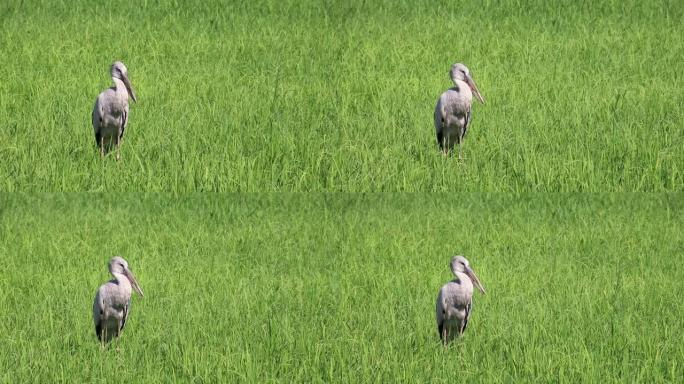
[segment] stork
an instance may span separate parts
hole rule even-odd
[[[124,134],[128,121],[129,107],[128,100],[129,96],[137,103],[136,96],[129,79],[126,66],[120,61],[115,61],[111,67],[111,76],[114,83],[114,86],[105,90],[98,95],[92,114],[92,121],[96,142],[99,147],[101,157],[104,157],[106,151],[111,149],[112,144],[116,144],[116,160],[120,160],[120,144]]]
[[[471,76],[468,68],[463,63],[457,63],[452,65],[449,74],[455,86],[442,93],[438,101],[434,111],[436,136],[437,142],[445,157],[454,146],[454,144],[458,144],[458,155],[461,160],[461,145],[466,134],[471,118],[472,95],[474,94],[480,102],[484,104],[484,100]]]
[[[471,314],[472,306],[473,282],[484,295],[485,291],[474,271],[470,267],[468,260],[464,257],[459,255],[452,258],[450,262],[450,267],[455,279],[445,284],[440,290],[436,302],[436,318],[439,335],[442,341],[445,346],[454,338],[463,334]]]
[[[139,294],[144,297],[143,292],[133,274],[130,270],[126,261],[121,256],[115,256],[109,261],[108,268],[114,278],[100,286],[96,295],[93,306],[93,317],[96,334],[102,345],[110,341],[113,337],[117,337],[117,348],[118,346],[118,338],[129,316],[131,305],[131,294],[133,289]]]

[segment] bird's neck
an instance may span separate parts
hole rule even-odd
[[[122,274],[118,273],[111,273],[120,285],[126,285],[130,286],[130,282],[126,276]]]
[[[454,272],[455,280],[457,280],[460,282],[470,282],[470,279],[465,273],[456,271],[458,272]]]
[[[456,91],[462,92],[471,93],[471,89],[468,83],[460,79],[455,79],[454,81],[454,85],[453,89],[458,90]]]
[[[128,93],[127,89],[123,81],[115,77],[112,77],[113,81],[115,85],[116,92],[119,93],[125,94],[127,97]]]

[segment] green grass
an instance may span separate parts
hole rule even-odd
[[[681,195],[612,194],[604,195],[477,195],[333,195],[189,195],[179,199],[158,194],[111,196],[102,194],[38,195],[0,194],[0,382],[348,382],[679,382],[684,375],[682,259],[684,252],[684,200]],[[127,258],[147,296],[134,298],[132,313],[121,340],[121,352],[99,349],[91,321],[91,307],[96,288],[107,279],[106,260],[116,253]],[[468,256],[489,294],[476,294],[472,320],[463,340],[444,350],[438,342],[434,318],[434,301],[439,287],[451,278],[446,263],[455,252]]]
[[[684,191],[684,77],[681,70],[684,59],[684,2],[675,0],[579,2],[550,1],[504,2],[406,1],[208,1],[190,6],[180,2],[74,1],[4,0],[0,6],[0,189],[6,191],[452,191]],[[474,120],[464,147],[465,163],[442,158],[436,149],[432,116],[436,99],[450,84],[446,71],[455,60],[468,64],[488,104],[474,106]],[[89,119],[96,95],[111,83],[107,69],[115,58],[125,61],[140,100],[132,108],[121,162],[98,159]]]

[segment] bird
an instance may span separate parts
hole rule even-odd
[[[449,73],[454,86],[441,94],[436,105],[434,114],[437,143],[445,157],[454,146],[454,144],[458,144],[458,156],[461,160],[461,145],[466,134],[471,118],[472,95],[474,94],[483,105],[485,102],[470,74],[469,70],[463,63],[456,63],[451,66]]]
[[[445,346],[456,337],[461,336],[465,330],[471,314],[472,306],[473,282],[481,292],[485,295],[485,290],[474,271],[470,267],[468,260],[464,257],[459,255],[452,257],[450,264],[450,269],[456,278],[441,287],[436,302],[436,315],[437,329],[441,340]]]
[[[129,97],[137,104],[137,99],[134,90],[128,77],[128,72],[126,67],[122,61],[115,61],[111,66],[111,76],[114,83],[114,86],[105,90],[98,95],[92,113],[92,121],[96,143],[99,148],[101,157],[104,157],[105,153],[111,149],[112,144],[116,144],[116,160],[120,160],[120,144],[127,126],[129,111],[129,105],[128,101]]]
[[[133,274],[129,269],[127,261],[120,256],[116,256],[111,258],[108,264],[109,271],[114,278],[100,286],[96,294],[93,306],[93,317],[96,334],[103,346],[110,341],[115,336],[117,340],[117,349],[119,336],[124,327],[129,315],[131,307],[131,297],[132,289],[136,291],[142,298],[144,296],[143,292]]]

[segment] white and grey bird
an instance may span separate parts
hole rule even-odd
[[[120,160],[120,144],[127,126],[129,111],[129,95],[136,103],[137,100],[129,78],[126,66],[120,61],[115,61],[111,67],[111,76],[114,83],[114,86],[105,90],[98,95],[92,114],[92,121],[96,142],[99,148],[102,157],[111,149],[112,145],[116,145],[116,159]]]
[[[465,330],[471,314],[472,306],[473,282],[484,295],[485,291],[474,271],[470,267],[468,260],[462,256],[455,256],[451,259],[450,266],[451,270],[456,278],[446,284],[440,289],[436,302],[436,318],[438,333],[444,345],[456,337],[462,335]]]
[[[95,297],[93,308],[93,318],[97,337],[103,344],[108,342],[114,337],[118,338],[125,325],[129,315],[131,307],[131,294],[133,289],[142,296],[144,296],[142,290],[128,266],[128,263],[121,256],[115,256],[109,261],[108,268],[114,278],[106,283],[100,286]]]
[[[473,94],[484,104],[484,100],[471,76],[468,68],[464,65],[460,63],[452,64],[449,74],[455,86],[441,94],[436,106],[434,115],[435,119],[435,126],[437,143],[444,155],[448,155],[448,152],[453,148],[455,144],[458,144],[458,155],[461,160],[461,145],[467,132],[471,117],[472,98]]]

